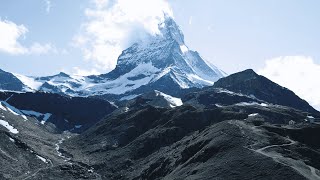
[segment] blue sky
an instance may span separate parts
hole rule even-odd
[[[23,1],[15,0],[1,0],[0,5],[0,15],[2,26],[0,26],[0,38],[7,38],[10,45],[0,42],[0,68],[7,71],[28,75],[38,76],[55,74],[61,71],[69,73],[104,73],[110,71],[116,62],[116,54],[133,40],[124,35],[129,28],[131,33],[136,31],[141,25],[136,23],[149,17],[155,18],[159,16],[159,12],[170,11],[185,34],[186,43],[189,48],[198,51],[204,58],[230,74],[244,69],[251,68],[280,84],[292,89],[299,95],[308,99],[315,106],[320,106],[320,95],[315,92],[320,92],[319,80],[310,77],[320,77],[320,20],[320,1],[316,0],[303,1],[299,0],[199,0],[135,0],[41,0]],[[110,47],[100,43],[98,48],[93,48],[105,33],[98,28],[100,27],[122,32],[117,39],[110,36],[103,36],[104,43],[108,38],[119,43],[118,47]],[[117,5],[124,11],[129,11],[121,22],[126,29],[121,29],[102,16],[114,15]],[[143,24],[142,31],[150,32],[154,30],[150,24]],[[126,23],[127,18],[140,12],[133,23]],[[2,32],[1,28],[8,26],[20,30],[14,33],[10,29]],[[104,48],[116,53],[112,56],[100,51]],[[299,86],[304,88],[297,88],[297,82],[300,78],[303,83]],[[128,6],[117,1],[127,2]]]
[[[197,1],[189,0],[171,0],[170,2],[176,20],[184,32],[187,44],[190,48],[199,51],[204,58],[212,62],[222,69],[229,73],[249,68],[259,69],[263,66],[266,60],[274,57],[292,55],[299,55],[312,56],[315,62],[320,63],[320,25],[318,7],[320,7],[320,1],[312,0],[307,1],[291,0],[264,0],[260,1],[250,0],[239,1],[235,0],[201,0]],[[2,0],[0,4],[0,16],[2,20],[8,20],[18,24],[22,24],[28,28],[25,39],[20,41],[25,45],[30,45],[34,42],[51,43],[61,51],[65,51],[69,53],[52,53],[37,55],[14,55],[0,52],[0,67],[6,70],[29,75],[47,75],[56,73],[62,70],[72,71],[71,67],[94,68],[90,62],[84,61],[80,50],[71,46],[72,39],[79,30],[81,25],[86,19],[84,11],[93,4],[86,0],[79,0],[75,2],[71,0],[51,0],[50,9],[48,13],[46,0],[21,1],[15,0]]]

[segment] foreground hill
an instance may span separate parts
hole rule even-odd
[[[275,83],[263,76],[256,74],[253,70],[249,69],[242,72],[236,73],[229,76],[221,79],[215,83],[213,87],[226,89],[234,92],[239,93],[260,99],[271,103],[276,104],[292,107],[298,109],[312,113],[320,114],[304,100],[299,97],[294,93],[290,90]]]

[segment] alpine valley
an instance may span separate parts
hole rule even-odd
[[[74,179],[149,179],[265,179],[320,180],[320,113],[290,90],[275,83],[249,69],[230,75],[204,60],[198,52],[190,50],[184,41],[184,36],[179,27],[172,18],[167,17],[159,26],[160,33],[137,42],[122,52],[113,71],[105,74],[88,76],[73,76],[62,72],[56,75],[44,77],[30,77],[0,70],[0,179],[26,180],[41,179],[55,180]]]

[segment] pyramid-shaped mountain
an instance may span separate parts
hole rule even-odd
[[[184,41],[184,35],[172,18],[168,18],[159,26],[161,34],[154,37],[150,37],[143,42],[136,43],[127,49],[123,51],[118,60],[116,68],[109,73],[95,77],[96,79],[100,79],[106,83],[101,83],[89,89],[89,90],[100,91],[109,94],[140,94],[146,91],[153,90],[155,89],[173,95],[177,95],[180,89],[184,89],[194,87],[202,87],[211,85],[220,78],[224,76],[224,73],[216,67],[210,67],[200,56],[197,52],[189,50]]]
[[[60,74],[53,76],[38,78],[30,78],[19,76],[18,78],[27,86],[31,89],[55,93],[65,94],[73,96],[87,96],[104,95],[109,97],[126,98],[132,98],[147,91],[158,90],[170,95],[179,95],[180,90],[195,87],[202,87],[209,86],[219,79],[224,76],[224,72],[213,66],[207,64],[196,51],[192,51],[185,45],[183,33],[172,18],[166,17],[165,21],[159,24],[160,35],[150,36],[134,44],[122,52],[118,59],[117,64],[115,69],[109,73],[96,76],[79,77]]]

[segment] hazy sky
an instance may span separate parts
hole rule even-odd
[[[110,71],[116,62],[117,54],[135,40],[131,37],[139,37],[141,32],[157,33],[155,28],[164,12],[172,14],[184,33],[187,46],[191,49],[199,51],[203,58],[211,62],[229,74],[238,71],[250,68],[293,90],[299,95],[305,98],[315,106],[320,106],[320,43],[320,1],[316,0],[303,1],[299,0],[209,0],[79,0],[34,0],[30,1],[12,0],[1,0],[0,5],[0,68],[7,71],[28,75],[50,75],[63,71],[74,74],[104,73]]]

